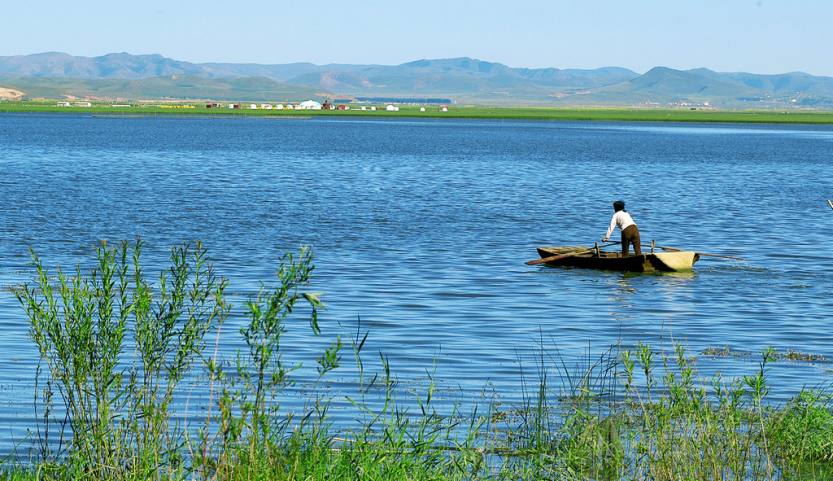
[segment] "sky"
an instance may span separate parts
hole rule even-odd
[[[205,62],[288,63],[292,62],[396,64],[424,58],[472,57],[519,67],[591,68],[619,65],[642,73],[655,66],[769,73],[796,71],[833,76],[833,27],[833,0],[516,0],[512,1],[426,0],[413,1],[283,0],[147,0],[127,2],[96,0],[38,0],[12,3],[2,9],[5,20],[0,31],[0,55],[17,55],[55,51],[91,57],[111,52],[156,53],[179,60]]]

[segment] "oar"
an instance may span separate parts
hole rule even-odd
[[[705,256],[730,259],[741,261],[746,261],[746,259],[738,257],[732,256],[713,254],[709,253],[695,252],[701,256]],[[683,250],[671,247],[661,246],[654,245],[653,247],[668,251],[679,252]],[[650,245],[646,244],[642,244],[643,247],[650,247]],[[609,241],[615,243],[622,243],[619,241]]]
[[[712,253],[695,252],[701,256],[705,256],[721,258],[736,260],[741,261],[746,261],[746,259],[738,257],[725,255],[711,254]],[[679,252],[682,249],[672,248],[672,247],[654,246],[663,250]]]
[[[595,252],[596,247],[581,251],[576,251],[568,253],[532,260],[526,262],[527,265],[538,265],[544,263],[555,261],[579,255]],[[599,247],[599,248],[606,247],[612,244],[617,243],[612,241],[611,244],[607,244]]]
[[[829,200],[827,200],[828,205],[833,209],[833,201]]]

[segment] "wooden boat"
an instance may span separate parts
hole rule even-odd
[[[623,257],[620,252],[610,252],[601,250],[597,252],[588,252],[551,261],[545,264],[551,266],[563,266],[632,272],[664,272],[687,271],[691,270],[694,263],[698,261],[700,257],[698,253],[691,251],[678,251],[650,253]],[[571,253],[591,250],[591,248],[570,246],[545,246],[537,248],[539,255],[543,258]]]

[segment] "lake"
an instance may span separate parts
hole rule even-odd
[[[314,337],[302,317],[290,322],[285,343],[287,360],[306,362],[295,392],[307,395],[320,349],[338,335],[347,341],[359,330],[370,332],[365,350],[369,370],[378,370],[379,351],[388,356],[405,398],[432,374],[443,389],[445,406],[495,396],[510,404],[521,399],[521,366],[530,372],[540,347],[572,367],[616,345],[629,349],[644,341],[660,352],[670,352],[678,341],[694,356],[711,347],[728,346],[735,356],[701,356],[697,366],[704,373],[722,372],[726,376],[754,373],[765,347],[825,356],[813,362],[777,361],[768,372],[775,400],[785,400],[803,387],[830,383],[833,354],[833,214],[824,200],[833,197],[833,128],[821,126],[429,120],[194,118],[0,114],[0,282],[4,287],[0,295],[0,453],[22,448],[33,423],[32,400],[37,356],[23,311],[8,288],[33,278],[27,248],[34,248],[49,267],[90,266],[98,240],[145,240],[145,272],[164,270],[170,245],[203,240],[220,274],[229,278],[234,313],[221,339],[221,351],[230,360],[242,345],[237,330],[245,320],[243,302],[272,279],[282,253],[312,245],[316,267],[311,290],[323,293],[322,336]],[[625,199],[645,242],[746,258],[743,262],[703,257],[690,275],[644,275],[526,266],[538,245],[591,245],[605,233],[615,199]],[[348,427],[354,413],[342,397],[353,390],[352,354],[343,354],[345,368],[329,375],[336,422]],[[187,395],[192,404],[205,393],[195,383]]]

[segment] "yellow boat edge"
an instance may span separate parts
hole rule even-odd
[[[689,271],[693,269],[693,265],[700,257],[696,252],[690,251],[678,251],[674,252],[668,252],[654,253],[653,256],[670,270],[673,271]]]

